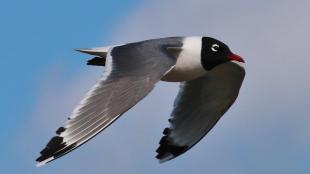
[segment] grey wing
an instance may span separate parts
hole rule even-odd
[[[80,104],[73,112],[66,123],[64,127],[60,127],[56,132],[57,136],[53,137],[41,152],[41,156],[37,159],[38,165],[43,165],[71,151],[84,143],[96,135],[108,126],[125,112],[132,107],[152,90],[156,82],[160,80],[164,74],[174,66],[176,62],[175,58],[167,54],[163,45],[159,43],[135,43],[113,48],[110,54],[107,58],[107,66],[103,77],[97,83],[87,94]]]
[[[159,143],[160,145],[157,151],[157,157],[162,162],[172,159],[187,151],[203,138],[213,127],[221,117],[229,108],[234,102],[237,97],[245,75],[244,68],[232,62],[229,62],[224,64],[220,65],[209,72],[204,76],[192,81],[182,83],[177,97],[175,101],[173,111],[169,120],[170,124],[170,127],[165,129],[163,133],[164,135]]]

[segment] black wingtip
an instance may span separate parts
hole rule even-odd
[[[66,144],[67,143],[63,142],[63,138],[58,136],[54,136],[49,142],[44,149],[39,153],[42,155],[35,160],[38,162],[38,166],[44,165],[44,164],[49,162],[62,156],[66,154],[71,151],[77,147],[76,143],[74,143],[70,145],[66,145]]]
[[[41,162],[50,158],[54,156],[55,152],[56,152],[65,147],[66,146],[64,142],[63,144],[63,138],[59,136],[54,136],[48,143],[44,149],[40,152],[41,156],[35,160],[38,162]],[[59,132],[59,128],[57,131]]]
[[[105,66],[106,62],[106,58],[98,57],[94,57],[94,58],[87,61],[87,65],[100,66]]]
[[[61,128],[57,129],[56,134],[59,135],[67,129],[63,127],[59,127]]]
[[[168,135],[170,134],[171,130],[172,129],[166,128],[163,133],[166,135],[162,137],[159,143],[160,145],[158,149],[155,151],[158,153],[156,157],[156,158],[160,160],[160,162],[164,162],[172,159],[176,157],[185,152],[188,148],[188,146],[183,146],[173,145],[173,144],[170,139]]]
[[[183,146],[167,145],[162,145],[155,151],[159,154],[156,155],[156,158],[160,160],[160,162],[164,162],[172,159],[184,153],[188,148],[187,146]]]

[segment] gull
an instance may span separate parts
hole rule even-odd
[[[214,126],[235,101],[237,97],[245,75],[244,60],[239,56],[233,53],[225,43],[210,37],[196,37],[170,37],[154,39],[120,45],[76,50],[95,56],[87,62],[88,65],[101,66],[105,67],[103,75],[90,90],[68,118],[65,124],[56,131],[57,135],[52,138],[40,153],[40,157],[36,159],[38,167],[48,163],[70,152],[83,144],[105,129],[152,91],[157,82],[163,81],[180,83],[180,88],[174,104],[169,123],[169,127],[164,129],[163,136],[160,140],[156,158],[161,162],[170,160],[184,153],[201,140]]]

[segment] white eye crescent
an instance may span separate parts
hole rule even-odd
[[[217,44],[212,44],[211,49],[213,52],[218,52],[219,50],[219,45]]]

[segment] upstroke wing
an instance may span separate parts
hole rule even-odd
[[[203,138],[213,127],[222,116],[229,108],[233,104],[237,97],[245,75],[244,68],[232,62],[229,62],[224,64],[220,65],[209,72],[204,76],[192,81],[182,83],[177,97],[175,100],[173,111],[169,120],[170,124],[170,127],[165,129],[163,133],[164,135],[159,143],[160,145],[157,151],[157,158],[162,162],[172,159],[187,151]]]

